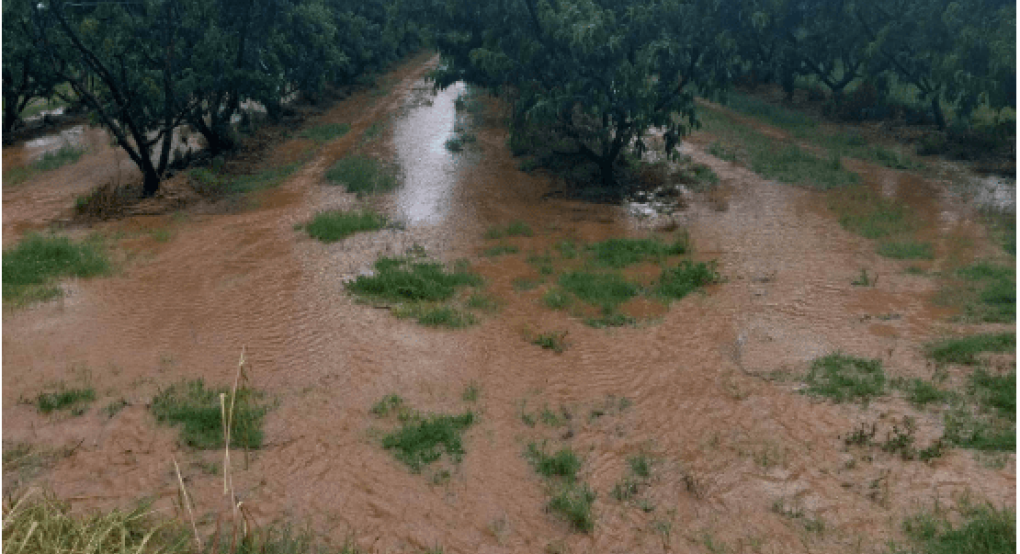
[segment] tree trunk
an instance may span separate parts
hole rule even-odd
[[[143,187],[143,197],[152,197],[158,192],[161,180],[160,177],[154,168],[145,168],[143,171],[144,176]]]
[[[938,127],[940,131],[944,131],[946,127],[946,123],[943,112],[941,108],[939,93],[934,93],[931,102],[932,110]]]

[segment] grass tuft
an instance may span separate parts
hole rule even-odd
[[[223,448],[225,439],[220,395],[225,394],[228,411],[231,403],[230,390],[226,388],[207,389],[201,379],[174,385],[162,391],[154,398],[150,408],[159,422],[180,426],[181,439],[189,446],[201,449]],[[235,399],[230,434],[232,448],[261,448],[263,437],[262,424],[267,408],[260,404],[262,394],[247,388],[239,388]]]
[[[75,388],[69,389],[64,389],[57,392],[40,394],[35,401],[40,412],[46,414],[59,410],[69,410],[75,415],[81,415],[84,411],[84,405],[91,403],[95,400],[95,392],[92,387],[80,389]]]
[[[3,280],[2,284],[3,300],[17,305],[37,300],[52,298],[60,294],[60,289],[50,284],[57,278],[70,276],[84,278],[108,274],[111,266],[103,245],[97,241],[74,242],[64,237],[29,234],[16,246],[4,252],[2,263]]]
[[[350,125],[346,123],[341,124],[331,123],[311,127],[299,133],[300,137],[312,140],[318,143],[324,143],[346,135],[351,129]]]
[[[50,171],[77,162],[84,153],[85,149],[81,147],[76,147],[69,144],[65,144],[60,149],[46,153],[32,164],[32,168],[38,171]]]
[[[374,231],[384,228],[387,222],[383,216],[371,210],[361,210],[352,212],[334,211],[328,211],[319,213],[308,223],[304,227],[305,231],[312,237],[326,243],[331,243],[339,241],[356,233]]]
[[[561,488],[559,492],[550,501],[547,506],[548,510],[561,515],[578,531],[589,533],[594,529],[594,517],[592,513],[592,508],[596,495],[586,483],[571,483]]]
[[[865,400],[883,393],[886,378],[880,360],[875,359],[871,360],[835,353],[815,360],[807,377],[808,389],[809,394],[828,397],[837,402],[857,400]]]
[[[1016,552],[1016,544],[1015,511],[1008,509],[997,510],[989,505],[966,510],[964,522],[955,526],[947,520],[933,514],[920,514],[904,522],[904,530],[913,543],[927,554],[1009,554]]]
[[[656,238],[635,239],[621,238],[615,238],[589,245],[588,249],[593,255],[593,262],[599,266],[620,269],[638,263],[649,260],[662,262],[667,256],[683,255],[689,251],[688,241],[683,238],[672,243],[665,243]]]
[[[461,270],[447,271],[441,263],[429,261],[415,261],[404,258],[380,258],[375,264],[376,274],[371,276],[361,276],[347,285],[348,290],[358,296],[391,302],[437,302],[451,299],[460,287],[481,285],[482,279],[478,275]]]
[[[545,349],[551,350],[557,353],[563,353],[566,349],[567,345],[566,340],[567,331],[563,331],[561,332],[554,332],[542,333],[538,335],[530,342]]]
[[[462,433],[474,423],[475,415],[470,411],[458,416],[434,415],[426,417],[413,417],[403,423],[401,428],[383,437],[383,447],[389,450],[393,450],[396,457],[410,467],[413,472],[420,472],[423,467],[440,459],[444,452],[455,462],[459,462],[465,453],[462,443]]]
[[[514,221],[504,227],[493,226],[488,229],[484,235],[486,239],[500,239],[508,237],[530,237],[534,235],[533,229],[526,223],[522,221]]]
[[[885,242],[880,244],[876,250],[879,255],[893,259],[912,260],[918,259],[925,260],[929,260],[934,259],[934,251],[933,247],[930,243],[907,240],[905,241]]]
[[[343,184],[349,192],[360,194],[386,193],[394,190],[399,184],[395,172],[376,159],[365,156],[350,156],[337,161],[326,173],[327,180],[335,184]]]
[[[720,281],[720,276],[716,271],[713,263],[683,261],[679,265],[662,270],[656,290],[660,296],[669,300],[679,300],[698,289],[702,287]]]
[[[927,355],[937,363],[943,364],[976,365],[979,361],[977,355],[984,352],[1007,352],[1014,351],[1016,346],[1014,333],[1001,333],[997,334],[981,334],[958,338],[941,340],[927,345]]]
[[[559,286],[583,301],[601,307],[605,312],[610,312],[623,303],[636,296],[641,291],[637,285],[626,280],[621,275],[614,273],[594,273],[582,271],[573,271],[561,275],[558,281]]]
[[[549,478],[560,477],[570,481],[576,480],[577,474],[581,468],[582,462],[570,448],[564,448],[551,455],[547,453],[535,443],[531,443],[528,448],[527,456],[538,473]]]
[[[489,248],[484,251],[484,255],[488,257],[494,257],[511,254],[515,254],[519,253],[519,249],[516,245],[503,244]]]

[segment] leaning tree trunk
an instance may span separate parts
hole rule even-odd
[[[939,95],[938,93],[934,93],[931,102],[932,110],[938,127],[940,131],[944,131],[946,127],[946,121],[941,106]]]

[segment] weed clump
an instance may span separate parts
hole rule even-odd
[[[436,415],[425,417],[416,414],[407,418],[400,429],[386,435],[383,439],[383,447],[388,450],[393,450],[396,457],[417,473],[425,466],[440,459],[444,452],[455,462],[459,462],[465,453],[462,443],[462,433],[474,423],[475,417],[470,411],[458,416]]]
[[[66,389],[51,393],[43,393],[38,396],[36,402],[38,410],[42,413],[47,414],[60,410],[69,410],[75,415],[81,415],[84,411],[84,406],[95,400],[95,392],[92,387],[80,389],[76,388]]]
[[[886,378],[880,360],[875,359],[869,360],[836,353],[815,360],[807,377],[808,393],[815,395],[828,397],[837,402],[857,400],[866,400],[883,393]]]
[[[596,495],[586,483],[573,483],[565,486],[551,499],[547,506],[547,510],[560,514],[572,525],[575,530],[589,534],[594,528],[594,517],[592,513],[592,508]]]
[[[885,242],[880,244],[877,249],[877,253],[882,256],[894,259],[917,260],[915,259],[928,260],[934,259],[935,256],[933,247],[930,243],[913,241],[903,241]]]
[[[531,342],[536,345],[548,350],[551,350],[557,353],[561,353],[565,351],[567,346],[566,341],[566,331],[554,332],[542,333],[534,337]]]
[[[52,298],[60,294],[60,289],[50,283],[57,278],[69,276],[84,278],[108,274],[111,270],[111,265],[101,242],[94,240],[76,243],[65,237],[29,234],[16,246],[3,252],[2,269],[3,274],[2,291],[4,301],[19,304]]]
[[[508,237],[530,237],[534,235],[534,232],[528,224],[522,221],[514,221],[504,227],[492,227],[487,230],[485,234],[485,239],[500,239]]]
[[[698,289],[704,286],[720,281],[720,275],[716,272],[712,263],[683,261],[679,265],[664,269],[661,273],[657,287],[657,293],[662,297],[669,300],[679,300]]]
[[[689,249],[688,241],[683,238],[672,243],[665,243],[656,238],[644,239],[615,238],[593,244],[588,246],[588,250],[593,254],[593,261],[596,265],[610,268],[619,269],[647,260],[662,261],[668,256],[672,256],[685,254]]]
[[[376,274],[371,276],[361,276],[347,285],[348,290],[359,296],[390,302],[438,302],[452,299],[458,288],[483,284],[479,275],[460,270],[448,271],[441,263],[429,261],[416,261],[406,258],[380,258],[375,264]]]
[[[942,364],[976,365],[979,361],[977,355],[986,352],[1008,352],[1016,349],[1015,333],[1000,333],[998,334],[981,334],[935,342],[928,345],[927,355],[937,363]]]
[[[342,159],[335,163],[326,173],[327,180],[334,184],[343,184],[349,192],[356,193],[360,195],[390,192],[398,186],[399,182],[393,170],[384,166],[381,162],[373,158],[365,156],[351,156]]]
[[[371,210],[363,210],[354,212],[328,211],[317,214],[311,221],[304,225],[304,230],[312,237],[326,243],[331,243],[339,241],[356,233],[374,231],[384,228],[387,222],[383,216]]]
[[[549,478],[560,477],[571,481],[575,480],[582,463],[575,453],[569,448],[564,448],[551,455],[547,453],[535,443],[531,443],[528,448],[527,456],[539,474]]]
[[[628,281],[618,274],[614,273],[594,273],[583,271],[573,271],[561,275],[558,281],[559,286],[583,301],[600,307],[606,312],[612,312],[619,305],[638,295],[640,290],[637,285]]]
[[[972,290],[964,290],[967,300],[965,308],[968,318],[983,322],[1002,323],[1015,321],[1016,311],[1016,273],[1013,267],[995,265],[987,262],[979,262],[956,271],[957,276],[965,281],[976,284]]]
[[[223,395],[228,414],[233,401],[233,413],[227,419],[231,421],[230,432],[230,447],[260,449],[263,439],[262,424],[267,407],[261,404],[262,394],[247,388],[239,388],[235,398],[231,399],[230,390],[226,388],[207,389],[201,379],[174,385],[162,391],[154,398],[150,409],[159,422],[179,426],[182,440],[189,446],[201,449],[223,448],[225,440],[223,415],[225,411],[220,401]]]
[[[959,553],[978,554],[1008,554],[1016,551],[1015,513],[1008,509],[999,510],[989,506],[965,509],[965,520],[959,525],[955,526],[945,519],[935,514],[920,514],[904,522],[904,530],[913,543],[928,554],[955,554]]]
[[[350,125],[345,123],[339,124],[331,123],[311,127],[299,133],[300,137],[312,140],[318,143],[324,143],[346,135],[351,129]]]

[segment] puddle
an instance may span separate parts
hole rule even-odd
[[[445,144],[452,137],[457,116],[454,100],[466,89],[462,83],[457,83],[434,95],[431,99],[422,100],[420,91],[405,115],[395,121],[393,131],[393,142],[405,184],[399,189],[395,200],[400,219],[410,225],[436,225],[441,223],[449,216],[457,182],[458,159],[456,154],[448,151]]]

